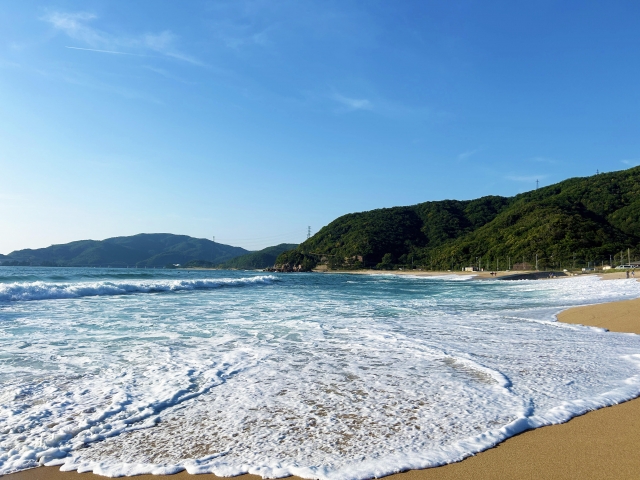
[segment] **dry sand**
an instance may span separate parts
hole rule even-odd
[[[431,469],[410,471],[386,477],[391,480],[542,479],[640,479],[640,398],[618,405],[601,409],[573,419],[565,424],[545,427],[527,432],[511,438],[496,447],[457,463]],[[640,299],[628,301],[574,308],[560,314],[558,318],[562,321],[602,327],[614,331],[640,333]],[[100,480],[105,478],[90,473],[60,472],[57,467],[42,467],[7,475],[2,480]],[[182,472],[170,478],[177,480],[211,480],[219,478],[213,475],[201,475],[194,477]],[[143,475],[135,479],[159,480],[157,476]],[[261,478],[253,475],[243,475],[241,480],[256,480]]]
[[[479,272],[481,271],[470,272],[462,271],[434,271],[412,270],[373,270],[369,269],[357,270],[321,270],[317,269],[313,271],[321,273],[336,273],[349,274],[372,275],[399,275],[422,276],[426,277],[435,276],[440,277],[448,275],[463,276],[469,276],[475,279],[480,278],[496,278],[488,271]],[[496,271],[496,277],[511,276],[509,275],[520,274],[535,273],[535,271]]]
[[[441,277],[449,275],[474,277],[472,279],[486,279],[530,274],[547,275],[542,271],[529,270],[493,271],[496,275],[491,275],[492,271],[442,271],[410,270],[374,270],[370,269],[354,270],[338,270],[314,269],[313,271],[319,273],[369,275],[404,275],[426,277]],[[588,275],[596,275],[608,278],[624,278],[624,273],[612,274],[607,274],[589,273]],[[576,275],[586,275],[581,273],[570,273],[569,276]],[[554,278],[567,278],[563,276]]]

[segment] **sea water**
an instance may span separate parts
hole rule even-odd
[[[227,476],[248,472],[272,478],[290,475],[328,479],[363,479],[412,468],[422,468],[459,460],[524,430],[563,421],[587,411],[640,395],[640,336],[555,322],[555,314],[566,307],[640,297],[640,284],[632,280],[602,281],[595,277],[532,281],[476,281],[460,276],[434,278],[385,275],[307,274],[266,274],[261,272],[1,267],[0,272],[0,475],[40,465],[59,465],[62,470],[92,471],[109,477],[144,473],[209,472]]]

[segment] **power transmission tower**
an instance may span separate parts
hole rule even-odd
[[[536,183],[536,191],[538,189],[539,185],[539,181],[537,178]]]
[[[307,237],[307,239],[309,239],[311,235],[311,228],[312,227],[308,226]]]

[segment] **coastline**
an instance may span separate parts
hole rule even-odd
[[[385,477],[391,480],[417,480],[448,479],[575,478],[612,479],[637,478],[640,467],[640,458],[637,454],[637,449],[640,445],[640,397],[620,404],[600,409],[572,419],[564,424],[548,426],[528,431],[508,439],[495,447],[456,463],[430,469],[409,471]],[[570,308],[560,313],[557,319],[562,322],[600,327],[615,332],[640,333],[640,298],[617,302]],[[91,473],[61,472],[58,467],[40,467],[6,475],[6,480],[97,480],[103,477]],[[171,477],[177,480],[194,479],[187,472],[181,472]],[[211,474],[205,474],[196,478],[210,480],[221,478]],[[243,480],[260,479],[255,475],[242,475]],[[158,478],[150,475],[142,475],[136,478],[149,480]],[[606,279],[612,278],[612,274],[607,274]]]

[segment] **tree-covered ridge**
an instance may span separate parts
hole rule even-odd
[[[448,200],[422,203],[414,206],[389,208],[345,215],[332,222],[294,250],[282,254],[277,260],[278,264],[302,265],[307,269],[324,262],[333,268],[356,268],[369,267],[386,268],[418,266],[435,269],[454,269],[479,264],[493,268],[502,261],[502,267],[519,262],[532,263],[537,255],[540,267],[583,265],[589,262],[609,262],[610,255],[618,254],[618,263],[624,261],[619,252],[624,251],[625,262],[628,248],[631,256],[640,254],[640,166],[628,170],[582,178],[575,178],[512,197],[491,196],[469,201]]]
[[[287,244],[283,243],[275,246],[268,247],[259,251],[253,252],[239,256],[227,261],[220,265],[221,268],[232,269],[262,269],[274,266],[277,256],[284,252],[296,248],[298,244]]]
[[[84,240],[38,249],[28,249],[16,251],[6,255],[1,261],[5,265],[89,266],[134,267],[162,267],[173,264],[184,264],[193,260],[205,260],[216,265],[249,252],[242,248],[216,243],[207,239],[199,239],[187,236],[159,233],[161,234],[140,234],[132,236],[111,238],[100,241]]]

